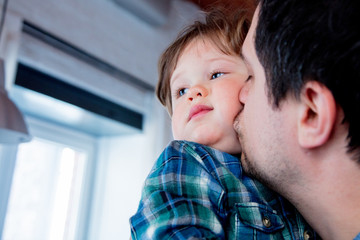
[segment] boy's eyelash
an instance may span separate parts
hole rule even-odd
[[[210,73],[210,75],[209,79],[217,79],[212,77],[215,75],[218,74],[223,74],[221,76],[227,73],[223,72],[224,71],[214,71]]]
[[[179,87],[181,88],[177,88],[176,91],[172,92],[172,97],[177,98],[181,97],[183,95],[180,95],[180,90],[186,89],[186,87]]]
[[[171,95],[173,96],[171,97],[178,98],[179,96],[179,92],[180,88],[179,90],[173,91]]]

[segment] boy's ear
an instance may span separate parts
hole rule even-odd
[[[326,143],[330,136],[335,125],[336,119],[336,102],[330,90],[323,84],[317,81],[308,81],[304,86],[301,93],[301,107],[299,108],[298,129],[298,140],[301,147],[306,148],[316,148]]]

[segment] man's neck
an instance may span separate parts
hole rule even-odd
[[[341,159],[331,160],[326,160],[319,169],[313,172],[318,174],[308,181],[308,186],[298,188],[296,193],[294,193],[291,200],[311,226],[318,232],[322,238],[327,240],[336,239],[354,239],[360,231],[360,166],[357,162],[349,158],[345,157]]]

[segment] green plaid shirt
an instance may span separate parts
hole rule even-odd
[[[263,240],[278,239],[305,239],[318,239],[314,231],[310,228],[296,209],[278,195],[257,181],[243,174],[239,158],[234,156],[200,144],[184,141],[172,141],[160,156],[145,182],[139,207],[137,212],[130,220],[132,239],[259,239]]]

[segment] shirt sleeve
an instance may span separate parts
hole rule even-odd
[[[212,173],[213,171],[205,166],[201,161],[202,156],[198,155],[193,151],[187,151],[185,145],[178,142],[174,142],[167,147],[159,158],[154,169],[149,175],[145,182],[139,207],[137,212],[130,220],[132,239],[221,239],[225,238],[223,226],[226,216],[222,208],[224,192],[220,184]]]

